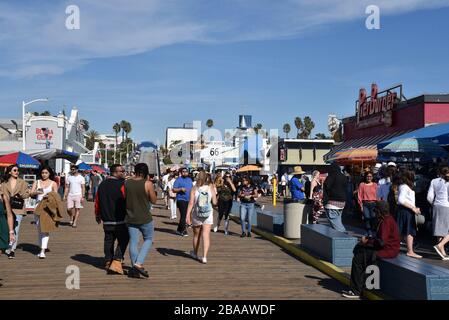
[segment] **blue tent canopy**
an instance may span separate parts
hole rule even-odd
[[[81,171],[91,171],[92,169],[93,168],[84,162],[80,162],[82,163],[78,164],[78,169]]]
[[[399,136],[397,136],[388,140],[382,141],[377,145],[377,148],[380,149],[384,148],[385,146],[397,140],[409,138],[425,139],[429,139],[441,146],[449,145],[449,122],[447,123],[437,124],[428,126]]]

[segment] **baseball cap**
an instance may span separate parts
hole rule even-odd
[[[396,167],[396,164],[394,162],[390,162],[386,165],[389,167],[391,166]]]

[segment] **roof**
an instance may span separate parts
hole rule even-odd
[[[339,145],[334,147],[331,151],[324,156],[325,162],[336,154],[337,152],[348,149],[362,148],[369,149],[377,149],[377,145],[381,142],[403,134],[411,130],[407,130],[405,131],[401,131],[391,134],[387,134],[374,136],[355,139],[347,140],[343,142]]]
[[[382,141],[378,144],[378,148],[382,148],[395,140],[409,138],[423,138],[432,139],[436,143],[440,145],[449,145],[449,122],[445,123],[437,124],[427,126],[398,136],[393,137],[387,140]]]
[[[332,139],[281,139],[282,141],[287,143],[291,142],[293,143],[297,142],[306,143],[329,143],[333,144],[335,141]]]

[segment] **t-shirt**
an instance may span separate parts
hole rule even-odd
[[[219,200],[226,201],[232,200],[233,196],[232,193],[233,193],[231,188],[229,185],[225,184],[217,188],[217,191]]]
[[[240,199],[242,203],[253,203],[255,202],[254,195],[253,197],[255,188],[254,187],[250,185],[251,186],[242,186],[240,190]],[[244,198],[246,197],[250,197],[250,199]]]
[[[189,177],[186,178],[180,177],[178,178],[177,178],[173,186],[173,188],[177,189],[181,188],[185,188],[187,192],[178,192],[176,198],[177,201],[189,201],[190,197],[190,193],[193,185],[192,179]]]
[[[91,179],[92,183],[92,187],[98,187],[102,181],[102,178],[98,175],[93,175]]]
[[[82,195],[82,185],[85,185],[85,180],[83,176],[79,175],[76,176],[72,175],[68,177],[66,181],[66,184],[69,188],[69,195],[72,196],[77,196]]]
[[[292,195],[292,199],[295,200],[303,200],[305,197],[304,193],[301,189],[303,188],[303,185],[297,177],[293,177],[290,181],[290,190]]]

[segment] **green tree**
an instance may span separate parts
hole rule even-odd
[[[87,135],[86,144],[86,149],[87,147],[90,151],[91,150],[94,148],[95,142],[97,142],[99,138],[99,133],[96,131],[94,130],[90,130],[92,131],[87,132],[86,137]]]
[[[331,139],[325,135],[327,134],[321,133],[317,133],[315,136],[316,139]]]
[[[125,134],[125,140],[128,140],[129,136],[129,134],[132,130],[132,126],[130,122],[126,122],[126,124],[123,130],[124,130]]]
[[[127,126],[127,121],[123,120],[120,122],[120,126],[122,131],[122,143],[125,139],[125,129]]]
[[[287,123],[283,125],[283,131],[286,135],[287,140],[288,139],[288,135],[291,130],[290,124]]]
[[[294,122],[297,129],[297,137],[299,140],[300,136],[300,130],[302,131],[304,129],[304,125],[301,118],[299,117],[295,117],[295,118]]]
[[[209,128],[210,128],[214,125],[214,121],[212,119],[208,119],[206,122],[206,126]]]
[[[256,134],[260,131],[258,130],[261,130],[263,126],[261,123],[257,123],[255,127],[254,128],[254,132],[255,130]]]
[[[114,162],[116,162],[117,158],[117,152],[118,140],[118,136],[121,130],[121,127],[119,123],[115,123],[113,126],[113,128],[115,135],[115,149],[114,158]]]
[[[51,113],[49,111],[45,111],[40,114],[42,116],[51,116]]]
[[[304,119],[304,126],[303,130],[300,135],[300,138],[305,139],[306,139],[310,138],[313,128],[314,130],[315,124],[309,116],[306,116]]]
[[[35,116],[39,116],[39,113],[37,112],[33,112],[32,115]]]
[[[80,119],[80,123],[82,126],[84,130],[85,131],[87,132],[89,130],[90,126],[89,121],[84,119]]]

